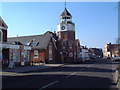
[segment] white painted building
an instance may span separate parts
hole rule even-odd
[[[86,48],[82,47],[81,50],[80,54],[82,61],[89,60],[89,50]]]

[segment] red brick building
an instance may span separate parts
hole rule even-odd
[[[4,55],[4,59],[9,59],[9,55],[8,50],[7,48],[3,48],[3,47],[2,43],[6,43],[7,41],[7,31],[8,27],[2,18],[0,16],[0,58],[1,60],[0,61],[2,61]]]
[[[99,58],[101,57],[102,59],[103,55],[103,52],[101,48],[89,48],[89,52],[91,53],[95,53],[94,54],[96,58],[100,57]]]
[[[61,15],[60,18],[60,23],[58,25],[58,37],[57,35],[54,31],[54,33],[50,32],[49,31],[42,35],[23,36],[18,37],[14,37],[8,38],[8,43],[15,45],[17,45],[29,46],[33,49],[28,49],[26,50],[30,50],[29,54],[28,52],[24,50],[25,48],[20,47],[16,49],[15,51],[17,52],[18,51],[17,49],[19,49],[20,53],[21,56],[17,56],[20,57],[20,60],[17,59],[14,59],[22,62],[25,60],[21,60],[23,58],[27,56],[28,54],[29,58],[29,62],[41,63],[40,62],[42,61],[48,63],[54,63],[58,62],[65,63],[72,63],[77,61],[80,57],[80,44],[79,39],[76,39],[75,36],[75,25],[72,21],[72,15],[68,12],[66,8],[65,9]],[[14,52],[14,50],[10,50],[10,52]],[[11,53],[9,57],[11,58]],[[18,55],[13,55],[16,56]],[[16,47],[18,46],[14,46]],[[29,55],[30,53],[30,57]]]
[[[0,36],[2,36],[2,38],[0,38],[0,41],[5,42],[7,42],[7,31],[8,27],[1,17],[0,18]]]
[[[55,39],[54,39],[52,34],[54,33],[47,31],[49,32],[44,33],[46,34],[40,35],[26,36],[17,37],[9,38],[8,39],[9,42],[13,42],[18,40],[18,41],[24,45],[28,45],[32,47],[32,50],[30,52],[30,59],[31,63],[32,61],[36,63],[40,63],[40,61],[42,61],[48,63],[55,63],[56,57],[56,51],[57,49]]]
[[[75,25],[72,21],[72,16],[67,10],[65,6],[65,9],[61,15],[60,16],[60,23],[58,25],[58,38],[59,36],[57,44],[58,50],[58,54],[59,62],[68,63],[72,63],[76,61],[80,56],[79,57],[80,51],[80,44],[78,38],[76,41],[75,36]]]
[[[26,46],[21,44],[22,45],[14,44],[16,43],[11,43],[7,42],[7,29],[8,27],[1,17],[0,18],[0,62],[2,63],[2,67],[8,67],[8,66],[10,62],[10,61],[14,61],[15,63],[15,65],[19,65],[24,64],[24,65],[29,64],[29,50],[32,48],[30,46]]]
[[[120,44],[113,44],[109,43],[105,45],[104,48],[104,56],[108,57],[112,57],[119,56],[120,58]]]

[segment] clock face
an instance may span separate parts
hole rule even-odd
[[[64,30],[67,28],[64,26],[62,26],[61,29]]]

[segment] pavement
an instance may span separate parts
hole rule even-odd
[[[6,68],[2,69],[2,73],[0,70],[0,76],[4,76],[1,78],[4,78],[6,76],[13,76],[19,74],[17,73],[22,73],[36,71],[37,70],[49,68],[58,67],[63,65],[65,64],[45,64],[43,65],[36,65],[30,66],[32,65],[26,66],[21,66],[10,69],[11,68]]]

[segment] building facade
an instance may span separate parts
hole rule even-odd
[[[89,48],[89,52],[92,53],[94,53],[95,58],[102,58],[103,56],[103,52],[101,48]]]
[[[8,67],[10,63],[10,61],[14,61],[15,65],[24,65],[29,64],[29,50],[31,50],[31,47],[30,46],[20,45],[17,44],[17,45],[14,43],[9,43],[7,39],[7,29],[8,27],[1,17],[0,18],[0,63],[2,63],[2,67]]]
[[[120,44],[113,44],[109,43],[105,45],[104,48],[104,56],[107,57],[114,57],[119,56],[120,58]]]
[[[71,63],[75,62],[80,59],[80,44],[79,39],[76,39],[75,36],[75,25],[72,21],[72,16],[67,10],[65,6],[65,9],[61,15],[60,16],[60,22],[58,25],[58,27],[57,34],[49,31],[48,30],[45,34],[41,35],[23,36],[16,37],[12,37],[7,39],[7,31],[1,30],[2,31],[1,35],[4,36],[0,38],[2,40],[7,43],[3,43],[4,48],[2,48],[2,54],[4,54],[5,53],[7,55],[2,55],[5,59],[3,60],[7,60],[8,64],[10,60],[14,60],[16,63],[17,64],[21,63],[23,66],[28,60],[29,64],[30,62],[37,63],[43,62],[50,63],[54,63],[58,62],[65,63]],[[7,28],[8,28],[6,24],[4,25],[7,30]],[[3,51],[7,50],[6,51],[6,52]],[[7,51],[9,53],[6,53]],[[2,23],[4,24],[4,22]],[[4,49],[6,50],[3,50]]]
[[[7,31],[8,27],[2,18],[0,16],[0,61],[2,64],[3,58],[6,59],[9,59],[9,55],[8,50],[7,48],[3,48],[3,43],[6,43],[7,41]],[[3,57],[3,56],[4,56],[4,57]]]
[[[58,57],[60,60],[60,62],[66,63],[70,63],[74,62],[79,58],[79,54],[78,54],[80,50],[78,50],[80,46],[79,40],[76,40],[75,37],[75,25],[72,21],[72,15],[67,11],[66,6],[65,8],[61,15],[60,16],[60,23],[58,25],[58,33],[57,31],[58,35],[58,40],[57,44],[58,48]]]
[[[9,43],[10,42],[13,42],[17,40],[24,45],[28,45],[32,47],[31,51],[30,52],[30,62],[37,63],[43,62],[50,63],[55,63],[56,57],[56,52],[57,48],[55,39],[53,37],[53,33],[48,31],[47,33],[46,31],[46,33],[42,35],[38,35],[26,36],[16,37],[8,38]]]
[[[89,60],[89,49],[87,47],[81,46],[80,49],[80,61],[84,61]]]

